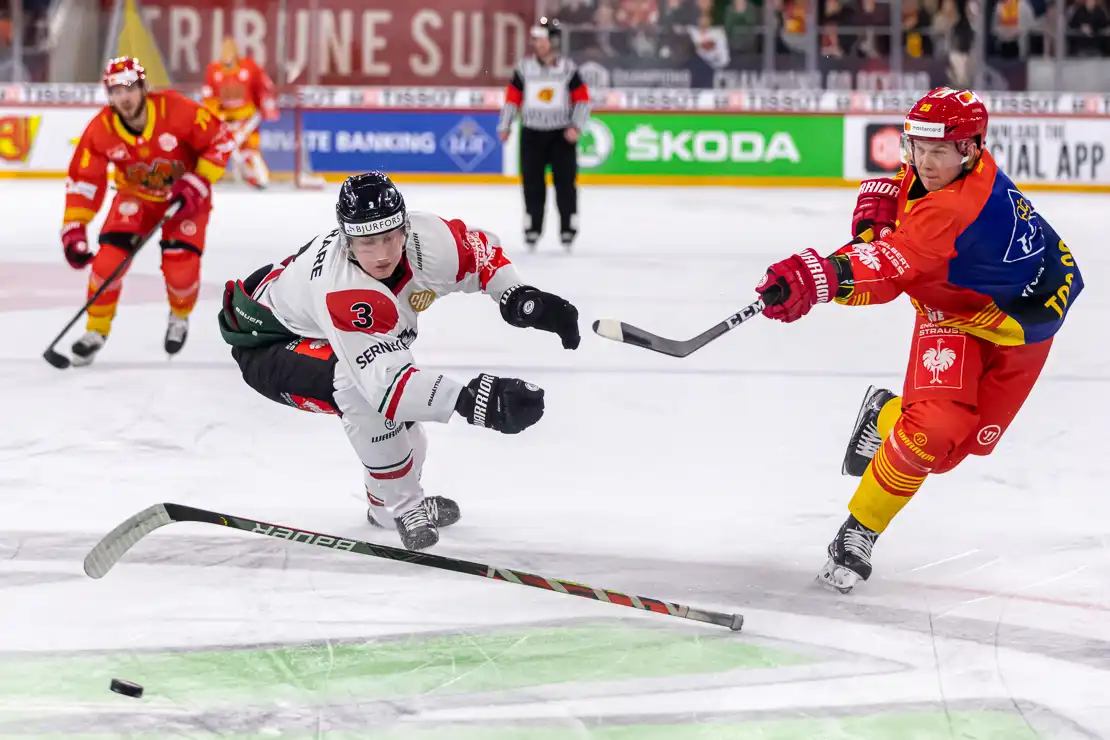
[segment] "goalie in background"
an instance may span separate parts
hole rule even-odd
[[[226,37],[223,42],[220,60],[210,63],[206,71],[202,104],[211,110],[226,124],[238,146],[238,153],[233,153],[229,168],[235,176],[240,174],[251,186],[261,189],[269,185],[269,170],[261,154],[259,126],[262,121],[276,121],[279,115],[272,82],[263,70],[249,57],[241,57],[234,38]]]

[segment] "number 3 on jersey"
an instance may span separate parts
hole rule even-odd
[[[360,302],[352,305],[351,309],[358,317],[351,322],[352,326],[362,330],[368,330],[372,328],[374,323],[372,306],[364,302]]]
[[[374,334],[386,334],[397,326],[399,319],[398,309],[394,301],[380,291],[360,289],[334,291],[327,294],[326,301],[333,325],[341,331]]]

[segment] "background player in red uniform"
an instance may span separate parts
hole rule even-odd
[[[223,175],[232,144],[224,126],[210,111],[174,91],[148,92],[143,67],[135,58],[111,59],[102,77],[110,101],[86,127],[69,166],[62,240],[66,261],[77,270],[92,262],[88,289],[90,297],[156,226],[173,200],[181,200],[182,208],[162,226],[162,267],[171,311],[163,347],[171,355],[181,351],[187,336],[188,318],[196,302],[200,285],[200,263],[211,206],[211,185]],[[88,308],[87,332],[72,346],[74,365],[88,365],[106,342],[121,292],[122,276]],[[101,248],[94,254],[88,246],[87,227],[105,200],[111,166],[117,191],[98,239]]]
[[[853,220],[855,240],[825,259],[809,248],[771,266],[757,289],[762,294],[776,285],[786,298],[763,311],[767,317],[787,322],[801,318],[818,302],[865,305],[889,302],[904,292],[918,310],[903,396],[872,387],[866,395],[844,461],[843,473],[862,477],[849,506],[850,515],[828,548],[829,560],[818,579],[843,593],[871,575],[871,552],[876,539],[930,475],[950,471],[968,455],[990,455],[1032,389],[1049,353],[1053,338],[1084,283],[1070,250],[986,151],[987,111],[981,100],[971,91],[938,88],[919,100],[906,116],[904,140],[905,165],[897,177],[863,182]]]
[[[223,40],[220,60],[212,62],[206,70],[203,104],[226,123],[238,146],[238,153],[232,156],[232,171],[242,166],[246,181],[254,187],[263,188],[269,184],[269,172],[260,150],[259,122],[276,120],[279,116],[272,82],[261,68],[249,57],[241,58],[235,41],[229,37]]]

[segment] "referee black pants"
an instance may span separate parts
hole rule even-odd
[[[577,228],[577,199],[576,180],[577,174],[576,145],[567,141],[565,137],[565,129],[541,130],[522,127],[520,145],[520,166],[525,207],[527,218],[526,231],[541,233],[543,228],[546,194],[545,169],[550,164],[560,219],[560,233],[576,234]]]

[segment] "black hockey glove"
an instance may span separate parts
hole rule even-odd
[[[578,324],[578,311],[571,303],[556,295],[541,291],[529,285],[519,285],[506,290],[502,295],[500,301],[500,311],[505,321],[515,327],[532,328],[555,333],[560,337],[564,349],[576,349],[580,343],[580,334]]]
[[[544,411],[544,391],[536,386],[514,378],[502,378],[486,374],[482,374],[468,383],[462,390],[455,405],[455,410],[471,424],[489,428],[507,434],[516,434],[538,422]]]

